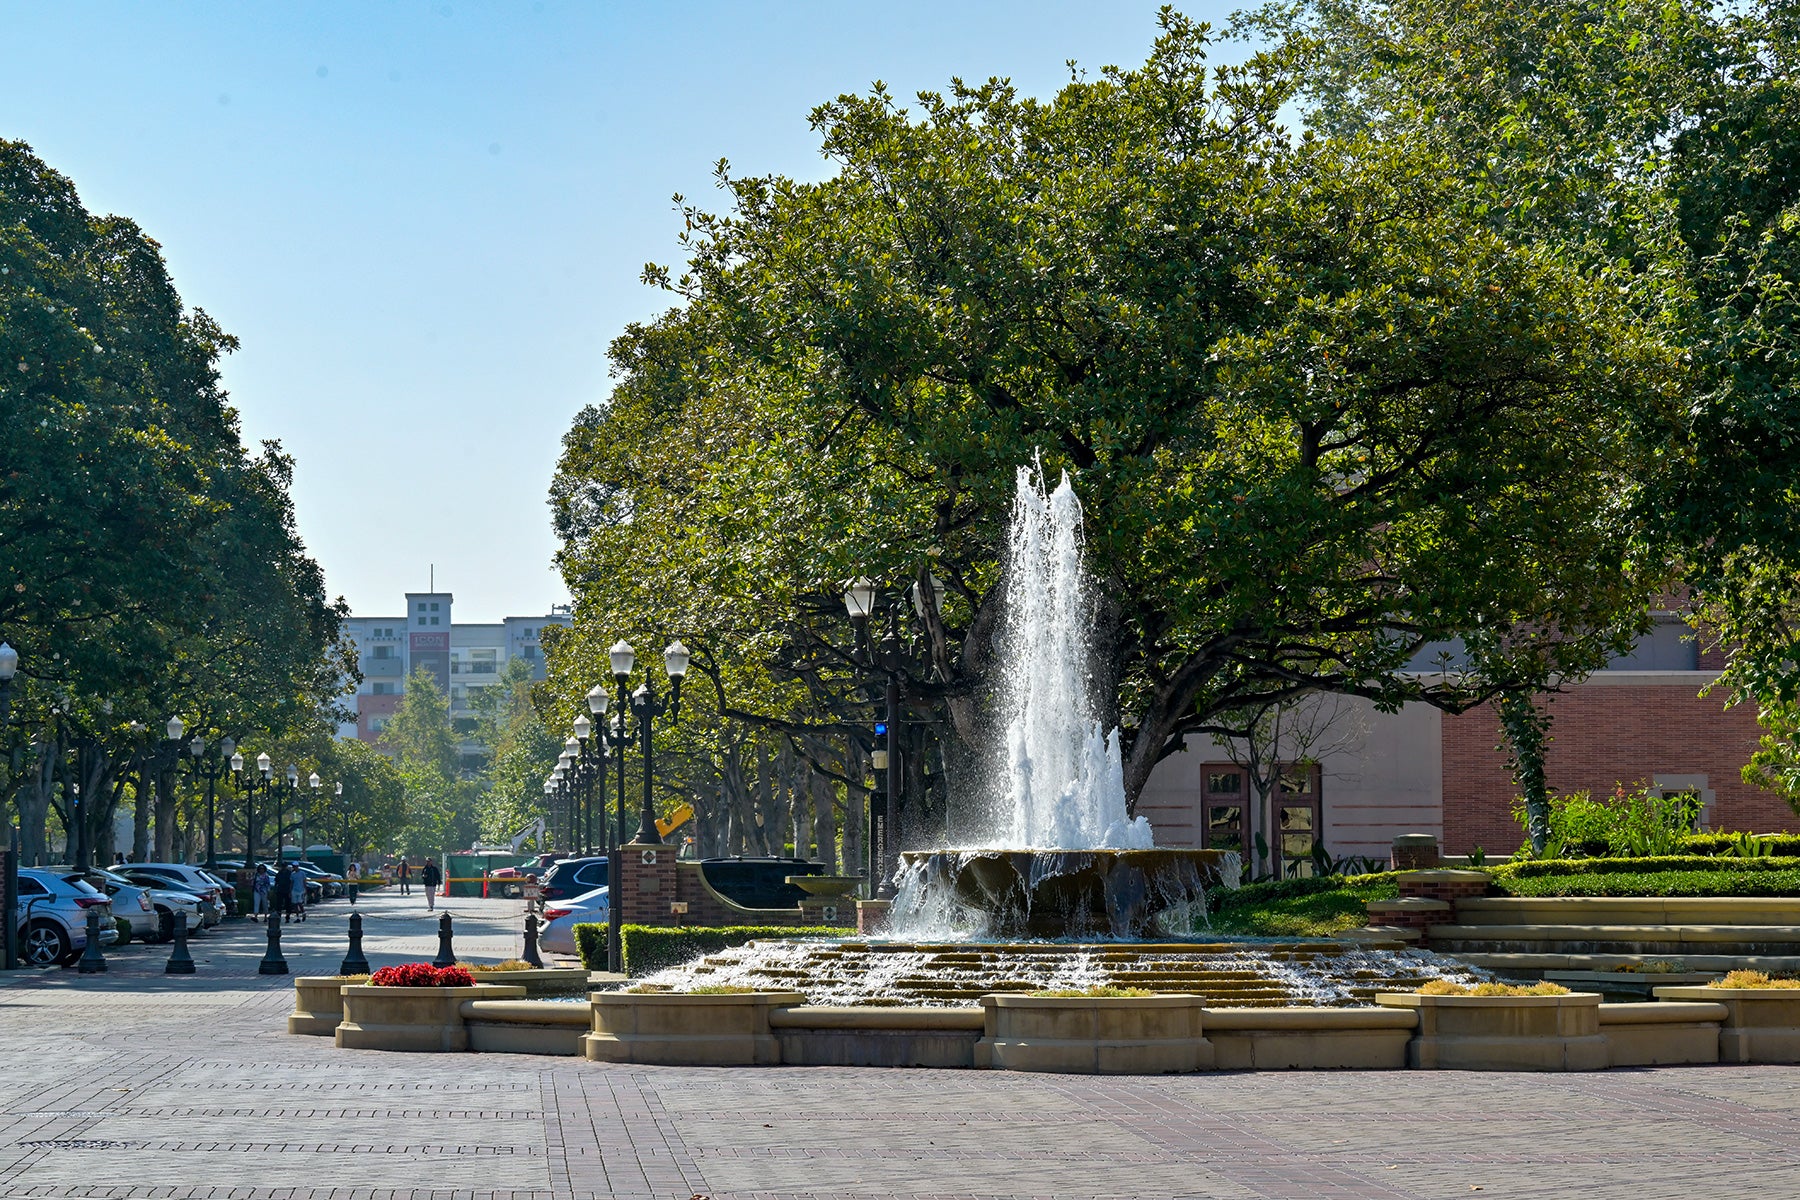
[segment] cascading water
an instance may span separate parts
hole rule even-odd
[[[1003,695],[1007,715],[1003,812],[992,846],[1010,849],[1146,849],[1154,845],[1149,821],[1127,815],[1118,729],[1106,734],[1094,716],[1088,690],[1093,605],[1082,559],[1082,509],[1066,473],[1054,491],[1047,491],[1041,476],[1030,468],[1019,468],[1006,563],[1002,660],[1006,665]]]

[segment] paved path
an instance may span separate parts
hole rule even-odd
[[[711,1070],[605,1067],[574,1060],[520,1056],[447,1056],[338,1051],[326,1040],[282,1033],[291,998],[286,980],[256,977],[262,930],[238,925],[195,940],[196,977],[161,976],[162,947],[120,949],[105,977],[64,971],[8,976],[0,987],[0,1197],[155,1197],[248,1200],[566,1200],[594,1196],[791,1200],[820,1196],[936,1198],[954,1196],[1317,1198],[1504,1197],[1639,1200],[1800,1196],[1800,1067],[1679,1068],[1565,1076],[1434,1073],[1277,1073],[1128,1078],[822,1068]],[[379,963],[430,956],[436,932],[418,897],[365,899],[370,957]],[[452,900],[463,955],[492,959],[518,953],[516,904]],[[284,940],[298,972],[326,973],[341,954],[346,904],[331,902]]]

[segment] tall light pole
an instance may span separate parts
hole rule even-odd
[[[628,708],[635,721],[642,759],[643,788],[639,827],[632,839],[633,844],[662,844],[662,836],[657,829],[653,795],[654,767],[653,737],[655,720],[665,714],[672,720],[679,718],[681,688],[691,657],[686,647],[678,640],[669,644],[664,653],[664,666],[671,683],[671,697],[666,703],[656,695],[648,673],[636,692],[626,695],[625,691],[635,660],[635,650],[622,640],[609,651],[609,658],[620,693],[622,710]]]
[[[277,792],[277,809],[275,833],[276,853],[276,862],[278,867],[286,860],[283,845],[283,798],[291,798],[298,808],[299,796],[299,776],[297,766],[290,763],[286,772],[286,793]]]
[[[0,641],[0,726],[4,726],[8,720],[12,682],[16,674],[19,661],[19,653],[5,641]]]
[[[206,757],[207,744],[203,735],[196,735],[188,744],[191,771],[206,781],[206,791],[208,819],[206,837],[206,867],[210,872],[217,869],[215,834],[217,824],[216,803],[216,782],[228,759],[235,751],[235,740],[227,736],[218,743],[219,757]]]
[[[308,775],[308,782],[312,793],[311,802],[307,808],[303,808],[299,823],[299,856],[302,861],[306,861],[307,848],[306,843],[306,815],[312,809],[316,808],[322,785],[322,779],[315,770]]]

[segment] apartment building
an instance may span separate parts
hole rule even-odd
[[[571,619],[567,605],[554,606],[543,616],[504,617],[500,622],[458,623],[453,620],[453,594],[435,591],[406,594],[403,613],[393,616],[351,616],[345,623],[345,631],[357,647],[362,681],[349,701],[356,718],[340,726],[339,736],[375,743],[400,703],[408,680],[415,670],[428,670],[449,699],[452,721],[473,717],[481,690],[498,682],[508,663],[518,660],[531,664],[534,680],[546,677],[540,635],[547,625],[567,625]],[[482,747],[465,745],[465,757],[480,758]]]

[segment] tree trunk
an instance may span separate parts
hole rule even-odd
[[[858,783],[853,783],[845,788],[844,811],[841,827],[843,831],[843,874],[866,874],[864,835],[869,791]],[[868,778],[866,757],[861,748],[852,743],[850,747],[850,762],[855,765],[845,772],[850,779],[859,781]]]
[[[54,769],[61,747],[59,739],[51,732],[47,741],[37,745],[37,757],[31,768],[27,784],[17,794],[20,824],[21,860],[27,865],[42,865],[48,857],[47,824],[54,781]]]
[[[1540,856],[1544,853],[1550,835],[1549,800],[1544,761],[1550,719],[1547,712],[1537,707],[1531,695],[1526,693],[1507,693],[1500,697],[1496,705],[1504,737],[1502,748],[1507,752],[1512,775],[1525,808],[1527,831],[1533,854]]]
[[[757,784],[753,825],[756,853],[766,856],[772,854],[770,838],[781,839],[785,814],[778,814],[775,809],[775,795],[772,778],[773,772],[769,757],[763,748],[756,746],[753,750],[757,766]]]

